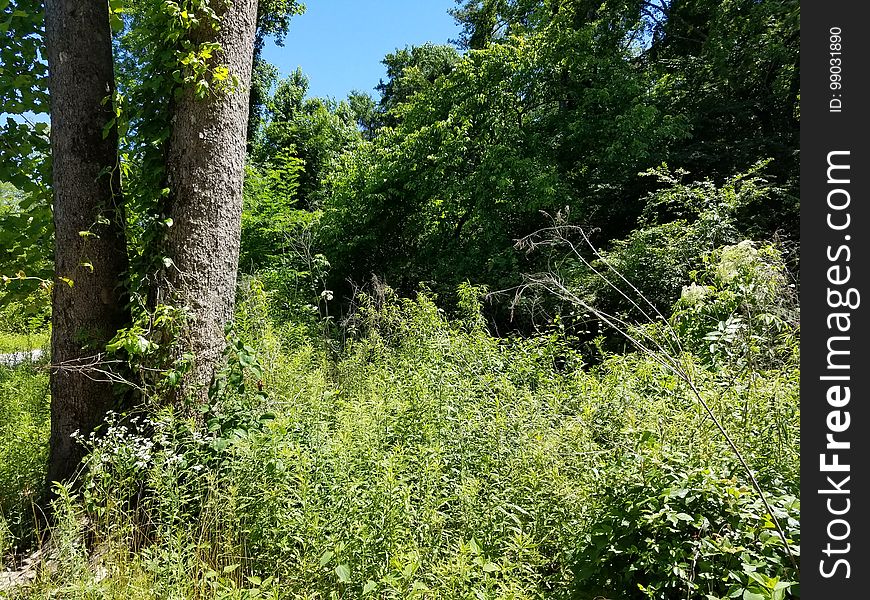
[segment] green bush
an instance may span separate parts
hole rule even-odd
[[[718,186],[710,180],[683,182],[686,172],[681,170],[671,171],[666,165],[643,174],[656,178],[661,188],[645,197],[645,208],[635,229],[622,239],[614,240],[596,256],[590,256],[591,268],[572,259],[562,268],[579,295],[604,312],[625,317],[630,321],[642,320],[643,314],[624,297],[591,269],[603,274],[630,297],[637,296],[610,268],[625,278],[663,314],[667,314],[680,297],[682,288],[697,270],[709,274],[713,265],[724,252],[723,247],[741,242],[751,233],[751,227],[738,216],[742,211],[750,211],[770,202],[783,191],[772,186],[759,175],[768,162],[762,161],[744,173],[735,175]],[[783,261],[769,243],[758,250],[758,256],[751,265],[744,260],[739,277],[748,285],[751,278],[758,286],[783,287],[786,274]],[[719,279],[720,283],[736,288],[738,283]],[[580,243],[579,249],[586,256],[590,250]],[[763,281],[770,274],[771,282]]]
[[[780,364],[793,358],[797,351],[797,299],[793,285],[789,285],[781,255],[773,245],[743,242],[718,249],[704,256],[704,269],[694,275],[694,282],[685,288],[675,306],[672,322],[688,349],[716,366],[728,365],[732,368],[753,367],[757,369]]]
[[[738,468],[699,467],[688,461],[685,453],[673,449],[665,458],[637,456],[644,465],[640,471],[616,476],[615,481],[596,490],[597,509],[584,544],[576,555],[575,587],[587,598],[599,594],[609,598],[639,599],[705,598],[709,600],[736,598],[747,600],[780,600],[797,596],[798,565],[792,563],[782,541],[756,492],[738,481],[742,479]],[[799,501],[794,495],[782,494],[768,499],[778,520],[784,526],[795,561],[799,559]]]
[[[10,334],[22,336],[36,335],[45,331],[50,320],[50,297],[43,289],[22,298],[14,299],[7,295],[3,295],[0,291],[0,333]]]

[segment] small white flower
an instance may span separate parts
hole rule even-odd
[[[696,304],[704,298],[710,291],[708,287],[698,285],[693,283],[688,286],[683,287],[681,295],[681,300],[687,305],[692,306]]]

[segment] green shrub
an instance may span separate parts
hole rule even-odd
[[[641,472],[616,477],[614,482],[596,490],[597,509],[583,545],[576,555],[575,587],[587,598],[599,593],[608,598],[639,599],[705,598],[709,600],[739,597],[748,600],[779,600],[796,596],[798,579],[797,565],[791,562],[781,538],[755,491],[739,482],[742,478],[739,469],[695,466],[688,461],[685,452],[671,451],[666,459],[638,457],[645,464]],[[782,494],[768,499],[779,521],[784,525],[795,560],[799,559],[799,502],[794,495]]]
[[[770,244],[759,245],[748,240],[718,249],[704,257],[704,268],[694,275],[694,282],[684,289],[675,307],[672,319],[675,328],[688,349],[716,366],[727,365],[732,368],[763,368],[793,360],[797,352],[797,300],[793,286],[788,283],[780,253]]]
[[[581,297],[604,312],[625,317],[630,321],[642,320],[643,314],[624,297],[591,269],[603,274],[632,299],[637,295],[609,269],[614,269],[646,297],[661,313],[666,314],[680,297],[681,290],[696,269],[707,273],[723,253],[723,247],[740,242],[753,232],[739,214],[773,202],[782,190],[772,186],[760,176],[768,161],[761,161],[745,172],[732,176],[719,186],[709,179],[684,183],[681,179],[688,174],[682,170],[670,171],[666,165],[643,174],[656,178],[662,188],[645,196],[646,206],[636,228],[623,238],[614,240],[596,256],[590,256],[591,268],[572,258],[563,266],[564,274]],[[744,261],[739,276],[745,280],[755,268],[754,281],[763,286],[783,286],[786,274],[782,257],[768,245],[763,245],[752,265]],[[579,250],[585,255],[589,254],[589,248],[580,243]],[[774,278],[769,283],[762,280],[768,273]]]
[[[0,290],[0,334],[11,334],[23,336],[31,336],[40,334],[46,330],[50,320],[50,295],[41,289],[23,298],[14,299],[8,295],[4,295]]]

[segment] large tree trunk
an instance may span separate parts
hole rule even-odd
[[[204,398],[224,349],[224,327],[233,315],[238,264],[249,95],[258,0],[236,0],[223,9],[223,2],[212,2],[221,17],[220,32],[195,31],[196,42],[216,42],[222,47],[216,59],[238,78],[239,85],[230,92],[212,92],[205,98],[196,98],[191,90],[187,90],[174,102],[167,160],[167,170],[170,193],[169,214],[173,222],[168,234],[167,253],[175,265],[167,271],[166,284],[160,295],[161,301],[187,308],[189,317],[183,342],[195,355],[194,367],[181,393],[199,401]]]
[[[120,283],[127,266],[118,164],[118,140],[114,127],[104,136],[104,128],[113,116],[110,102],[104,101],[115,89],[110,25],[106,0],[45,0],[45,19],[51,105],[51,144],[53,164],[55,243],[55,280],[53,285],[50,455],[47,482],[68,480],[79,464],[84,451],[71,436],[76,430],[85,436],[99,424],[114,400],[111,384],[94,380],[99,378],[94,370],[81,370],[87,359],[104,350],[107,341],[129,320]]]

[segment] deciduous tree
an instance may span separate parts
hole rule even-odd
[[[240,229],[250,86],[258,0],[237,0],[231,3],[212,2],[220,25],[195,28],[190,32],[195,42],[218,44],[217,60],[228,74],[229,85],[221,87],[213,77],[210,91],[203,96],[194,85],[175,94],[166,159],[166,170],[169,193],[168,215],[172,222],[166,241],[167,256],[174,263],[167,271],[161,297],[166,301],[186,308],[189,316],[185,342],[197,358],[186,390],[203,396],[225,347],[224,328],[233,315],[240,242]]]
[[[114,89],[114,72],[108,6],[105,0],[47,0],[45,4],[45,32],[51,101],[51,147],[53,163],[55,246],[55,278],[53,287],[50,456],[47,477],[49,482],[67,480],[77,467],[84,450],[71,435],[76,431],[86,435],[98,425],[114,400],[112,387],[86,368],[128,318],[121,281],[127,266],[118,163],[118,142],[111,102],[107,102]]]

